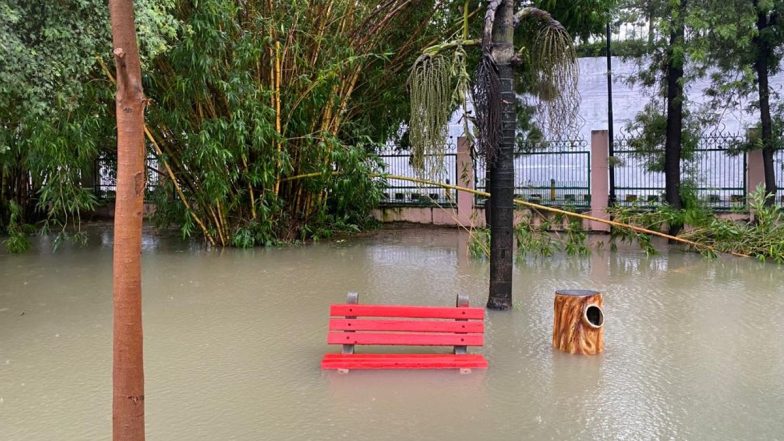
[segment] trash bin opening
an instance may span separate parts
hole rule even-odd
[[[589,305],[585,308],[584,318],[587,324],[592,327],[597,328],[601,327],[603,324],[603,310],[598,306],[593,304]]]

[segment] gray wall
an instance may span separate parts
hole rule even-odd
[[[602,57],[579,58],[580,73],[578,87],[581,97],[581,104],[579,114],[582,119],[579,130],[573,137],[589,140],[591,130],[607,129],[607,92],[606,59]],[[613,93],[614,125],[616,133],[636,116],[650,100],[650,91],[638,85],[630,85],[628,79],[639,69],[635,60],[625,61],[617,57],[613,57]],[[738,109],[723,110],[723,116],[719,129],[731,132],[739,132],[756,123],[756,116]],[[688,83],[687,90],[691,106],[695,108],[707,101],[703,92],[710,84],[709,79],[703,78]],[[463,112],[458,111],[453,117],[449,129],[449,136],[462,136],[463,126],[459,122]],[[780,73],[771,78],[770,84],[775,93],[781,93],[784,86],[784,74]]]

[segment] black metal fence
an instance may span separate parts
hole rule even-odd
[[[745,207],[746,183],[747,155],[743,152],[734,149],[742,139],[742,135],[729,133],[720,133],[701,137],[690,158],[681,161],[682,179],[692,184],[699,199],[714,210],[727,210]],[[615,186],[616,202],[620,205],[634,205],[642,207],[654,207],[664,202],[665,176],[662,170],[663,154],[636,147],[632,141],[635,136],[628,134],[621,134],[615,138],[614,155],[611,159],[615,172]]]
[[[515,197],[545,205],[573,207],[577,210],[590,207],[590,152],[586,140],[564,139],[546,142],[526,149],[514,157],[515,179]],[[700,200],[716,211],[745,208],[745,195],[753,189],[746,188],[747,153],[736,149],[745,136],[732,133],[718,133],[702,137],[690,158],[682,162],[682,178],[692,183]],[[613,165],[615,172],[615,191],[617,204],[652,208],[664,203],[665,178],[660,166],[662,158],[657,153],[637,148],[631,141],[634,137],[626,132],[615,137]],[[381,203],[385,206],[453,206],[457,200],[457,192],[437,186],[418,184],[399,179],[388,178]],[[94,178],[94,192],[100,199],[114,199],[116,190],[116,158],[101,157],[95,161]],[[411,164],[411,152],[399,150],[391,144],[379,153],[387,174],[413,178],[420,177]],[[456,184],[461,173],[457,168],[457,138],[450,137],[445,149],[443,167],[431,170],[428,176],[439,183]],[[776,201],[784,206],[784,149],[774,153],[774,162],[778,191]],[[160,176],[159,161],[153,156],[148,156],[146,165],[147,177],[147,196],[158,185]],[[474,161],[475,189],[485,191],[485,162],[477,157]],[[426,157],[426,165],[433,168],[442,161]],[[484,204],[484,198],[476,198],[476,205]]]
[[[412,165],[412,152],[399,150],[394,145],[390,145],[380,152],[379,156],[385,164],[385,174],[413,178],[424,178],[453,185],[457,185],[457,161],[456,138],[449,137],[443,160],[443,167],[439,166],[441,162],[436,156],[425,157],[425,166],[431,170],[426,175],[418,174]],[[416,183],[402,179],[386,178],[386,188],[383,192],[381,206],[451,206],[456,204],[456,192],[437,186]]]
[[[590,155],[586,140],[570,139],[550,141],[526,148],[524,152],[515,156],[514,160],[515,180],[515,197],[544,205],[567,206],[579,209],[590,207]],[[475,184],[477,190],[486,191],[486,166],[483,159],[476,159],[475,164]],[[481,206],[484,202],[484,198],[477,198],[476,203]]]
[[[107,156],[101,156],[94,162],[94,174],[93,189],[94,193],[99,199],[106,200],[114,200],[116,195],[116,177],[117,163],[116,158]],[[145,197],[148,197],[153,190],[157,187],[160,177],[158,159],[153,156],[146,157],[146,182]]]

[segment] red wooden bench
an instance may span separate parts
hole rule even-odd
[[[456,307],[443,307],[358,304],[357,293],[349,293],[347,303],[330,305],[328,344],[342,344],[342,353],[327,353],[321,362],[322,369],[336,369],[342,373],[352,369],[460,369],[464,374],[472,368],[487,368],[489,362],[480,354],[467,354],[467,346],[482,346],[484,342],[484,308],[469,307],[467,296],[458,296]],[[374,353],[354,354],[354,345],[433,346],[454,346],[453,353]]]

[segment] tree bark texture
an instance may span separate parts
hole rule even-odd
[[[513,39],[514,32],[513,21],[514,13],[512,0],[504,0],[496,12],[493,28],[493,43],[492,54],[498,68],[501,99],[501,128],[499,141],[492,169],[490,191],[492,195],[491,212],[491,246],[489,296],[487,305],[489,309],[505,310],[512,308],[512,282],[514,246],[513,222],[514,212],[514,179],[513,154],[516,130],[516,95],[514,91],[514,72],[512,60],[514,54]]]
[[[683,114],[683,103],[684,99],[682,82],[684,73],[682,52],[675,49],[684,44],[684,17],[686,10],[686,0],[680,2],[679,10],[673,19],[666,68],[667,106],[666,134],[664,155],[665,183],[665,199],[670,206],[676,209],[682,208],[682,201],[680,192],[681,186],[681,170]],[[679,225],[670,226],[670,234],[675,235],[680,229]]]
[[[767,14],[764,10],[760,10],[756,0],[754,4],[757,9],[757,19],[756,23],[758,35],[752,39],[756,52],[754,65],[757,76],[761,131],[763,148],[762,153],[766,195],[774,195],[766,200],[766,205],[773,205],[777,190],[775,177],[774,158],[774,149],[771,114],[770,109],[769,68],[769,60],[773,54],[771,46],[766,40],[764,35],[770,24]],[[747,189],[750,191],[755,189]]]
[[[141,298],[141,237],[145,183],[144,159],[145,155],[144,134],[144,110],[146,102],[142,87],[140,63],[136,37],[132,0],[109,0],[117,83],[116,106],[117,132],[117,183],[115,213],[113,258],[113,441],[144,441],[144,391]]]
[[[594,355],[604,351],[603,333],[603,298],[599,292],[586,290],[557,290],[555,296],[554,307],[553,346],[558,350],[572,354]]]

